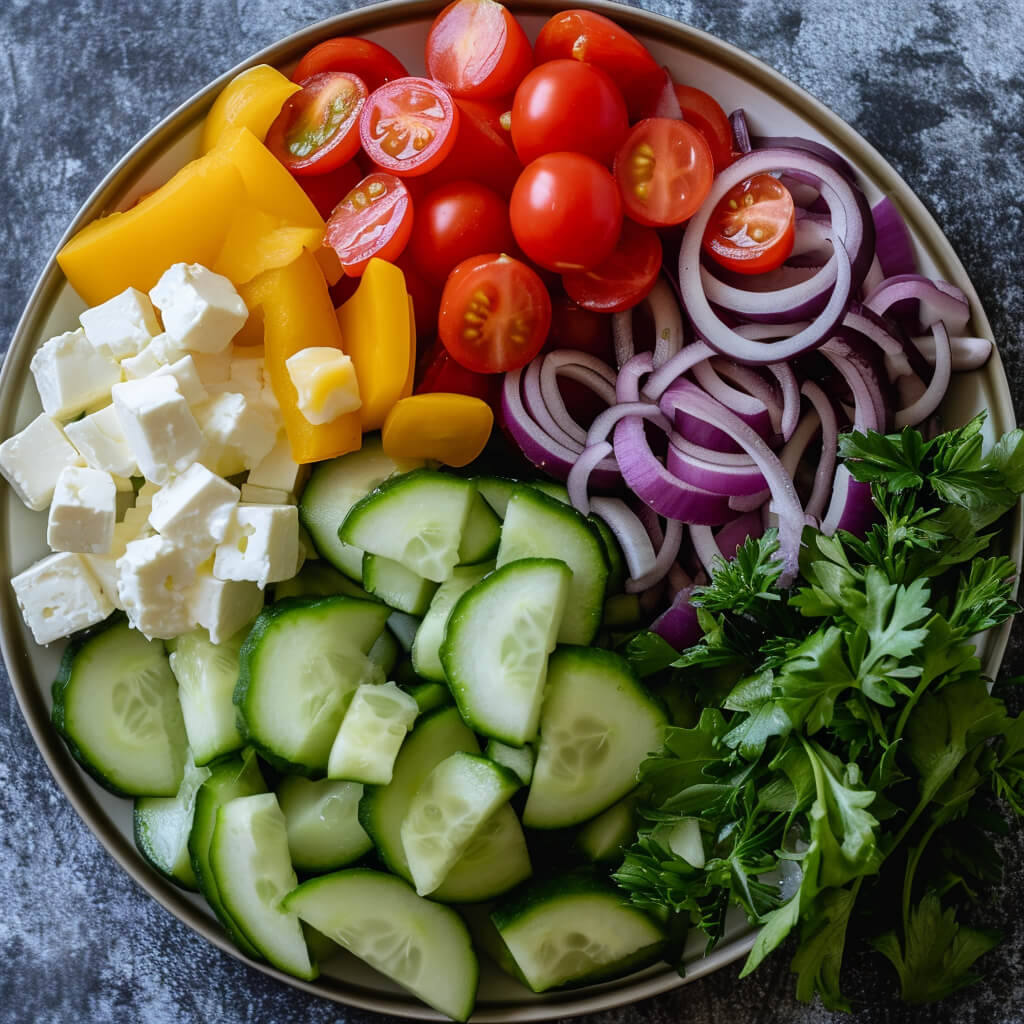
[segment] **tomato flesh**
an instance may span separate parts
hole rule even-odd
[[[356,160],[350,160],[333,171],[322,174],[298,176],[296,180],[315,205],[321,217],[327,220],[337,205],[352,189],[356,187],[364,175]]]
[[[563,285],[568,296],[583,308],[600,313],[622,312],[633,307],[648,295],[656,281],[662,265],[662,244],[656,230],[625,220],[617,246],[609,257],[592,270],[562,275]]]
[[[458,127],[459,112],[447,90],[430,79],[407,77],[385,83],[372,93],[363,107],[359,130],[363,147],[368,156],[383,169],[399,176],[425,174],[440,164],[450,152],[454,144]]]
[[[697,211],[710,191],[714,175],[713,158],[705,140],[697,129],[682,121],[666,118],[649,118],[635,125],[615,156],[614,171],[621,190],[625,214],[641,224],[658,227],[682,223]]]
[[[288,99],[267,133],[266,145],[294,175],[322,174],[335,170],[351,159],[359,149],[359,119],[368,95],[367,87],[356,75],[345,72],[320,72],[303,81],[301,90]]]
[[[387,50],[372,41],[356,37],[337,37],[326,40],[309,50],[299,61],[292,76],[292,81],[301,82],[316,74],[326,71],[342,71],[357,75],[366,84],[368,91],[373,91],[385,82],[397,78],[406,77],[408,73],[402,63]]]
[[[443,185],[416,203],[416,214],[409,246],[410,255],[424,278],[441,286],[450,272],[465,259],[487,252],[509,252],[516,247],[510,226],[507,203],[494,191],[476,182],[464,181]]]
[[[325,240],[336,252],[347,276],[360,276],[371,258],[376,257],[393,263],[405,248],[412,228],[413,214],[411,198],[403,182],[393,175],[376,172],[365,178],[339,202],[327,223]]]
[[[622,225],[622,204],[616,182],[606,168],[585,154],[567,152],[545,154],[529,164],[520,176],[513,191],[510,203],[511,225],[517,242],[525,254],[541,267],[558,272],[589,270],[603,262],[615,247]]]
[[[468,395],[479,398],[495,408],[500,405],[501,377],[495,374],[478,373],[467,369],[458,363],[441,343],[428,350],[417,368],[417,382],[414,388],[415,393],[454,393]]]
[[[441,83],[456,97],[465,98],[491,99],[511,93],[533,64],[532,52],[528,38],[512,14],[497,0],[455,0],[438,15],[429,32],[426,47],[426,65],[431,78]]]
[[[756,274],[776,269],[783,264],[792,252],[795,235],[795,211],[793,199],[787,188],[771,174],[759,174],[738,184],[725,195],[711,215],[702,243],[704,251],[721,266],[742,274]]]
[[[528,363],[540,350],[547,336],[551,318],[551,302],[547,288],[536,273],[524,263],[507,255],[491,253],[468,259],[455,268],[449,276],[442,294],[438,323],[439,338],[449,354],[462,366],[477,373],[498,373],[516,369]]]
[[[675,83],[674,90],[684,118],[701,132],[711,152],[716,173],[732,163],[736,155],[733,150],[733,137],[731,125],[728,117],[723,109],[712,96],[700,89]]]

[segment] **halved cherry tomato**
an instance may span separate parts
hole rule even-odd
[[[496,373],[517,369],[531,360],[543,346],[550,326],[551,304],[548,290],[535,272],[524,263],[507,255],[492,253],[470,258],[454,269],[447,280],[442,295],[438,326],[440,340],[454,359],[466,368],[479,373]]]
[[[455,0],[437,16],[429,32],[426,47],[426,65],[431,78],[445,86],[454,96],[486,99],[507,95],[513,91],[533,64],[532,52],[528,38],[513,15],[497,0]]]
[[[545,349],[569,348],[583,351],[595,356],[610,364],[614,364],[612,325],[612,319],[610,315],[595,312],[583,307],[564,294],[556,294],[552,300],[552,320]]]
[[[299,184],[315,205],[318,212],[325,220],[329,218],[335,207],[360,181],[365,175],[355,160],[350,160],[335,170],[324,174],[303,176],[296,178]]]
[[[794,202],[787,188],[772,175],[759,174],[740,183],[727,193],[713,211],[703,238],[703,250],[722,267],[743,274],[756,274],[775,269],[783,264],[793,250],[795,217]]]
[[[649,118],[636,124],[614,158],[614,171],[621,190],[625,214],[640,223],[650,226],[665,226],[682,223],[694,214],[708,196],[714,176],[714,165],[710,150],[701,133],[693,126],[678,120],[666,118]]]
[[[301,81],[315,74],[325,71],[345,71],[359,76],[371,92],[389,80],[408,76],[408,72],[399,60],[387,50],[375,43],[358,37],[338,37],[326,40],[309,50],[299,61],[292,75],[292,81]]]
[[[555,15],[541,29],[534,48],[536,64],[560,58],[573,59],[598,66],[608,73],[622,90],[632,120],[644,117],[653,107],[665,82],[665,73],[644,46],[634,37],[605,16],[586,10],[568,10]]]
[[[723,109],[711,95],[704,91],[690,86],[674,83],[674,91],[682,111],[684,120],[690,123],[700,131],[708,145],[712,155],[716,174],[735,160],[732,129],[728,117]]]
[[[562,278],[564,289],[572,300],[587,309],[603,313],[621,312],[639,303],[653,288],[662,264],[662,245],[658,234],[653,228],[643,227],[625,219],[618,243],[610,256],[591,271],[567,273]]]
[[[267,133],[266,145],[294,175],[310,175],[327,173],[341,166],[353,157],[359,148],[359,119],[368,95],[367,87],[357,75],[344,72],[321,72],[302,81],[302,89],[288,99]]]
[[[516,91],[511,113],[511,137],[517,153],[524,164],[548,152],[573,151],[586,154],[608,166],[629,129],[626,105],[619,88],[607,73],[598,67],[573,60],[554,60],[538,66],[527,74]]]
[[[494,374],[478,373],[465,368],[454,359],[439,341],[424,354],[417,368],[418,382],[414,388],[416,394],[441,392],[470,395],[482,399],[495,408],[500,404],[501,377]]]
[[[376,171],[365,178],[340,201],[327,223],[325,240],[336,252],[347,276],[359,276],[373,256],[392,263],[407,245],[413,222],[412,202],[404,182],[392,175]]]
[[[559,272],[591,269],[605,260],[615,247],[622,225],[622,205],[618,186],[608,170],[591,157],[578,153],[548,153],[531,162],[520,176],[513,191],[510,203],[511,224],[517,243],[527,256],[542,267]]]
[[[409,245],[409,252],[420,272],[427,280],[442,286],[451,270],[470,257],[489,252],[509,252],[516,248],[510,225],[507,203],[496,192],[476,182],[463,181],[441,186],[417,202],[415,219]]]
[[[406,77],[385,83],[372,93],[364,106],[359,129],[363,147],[369,157],[384,170],[402,176],[422,175],[438,166],[450,152],[455,142],[458,128],[459,112],[447,90],[429,79]]]

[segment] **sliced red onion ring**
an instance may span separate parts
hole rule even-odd
[[[684,524],[675,520],[668,520],[665,527],[664,538],[653,565],[649,571],[641,575],[632,575],[625,583],[626,593],[641,593],[664,580],[679,554],[684,532]]]
[[[819,519],[824,515],[826,504],[829,499],[837,460],[838,436],[838,423],[833,403],[819,386],[812,381],[806,380],[801,384],[801,392],[809,399],[818,417],[822,436],[821,447],[821,455],[816,469],[812,492],[805,506],[805,513]]]
[[[787,363],[768,364],[767,368],[777,380],[782,391],[783,401],[780,430],[783,439],[788,441],[796,429],[800,414],[800,386],[792,369]]]
[[[861,290],[863,294],[867,294],[884,281],[885,276],[876,255],[872,261],[861,285]]]
[[[889,278],[865,298],[863,305],[881,316],[896,303],[909,299],[919,300],[919,318],[925,327],[929,327],[938,320],[942,320],[949,331],[960,332],[965,330],[970,318],[970,309],[965,295],[955,286],[945,282],[933,281],[915,274],[905,274]]]
[[[738,108],[728,115],[732,131],[734,151],[739,154],[745,154],[751,152],[752,146],[748,122],[743,108]]]
[[[655,550],[647,531],[638,517],[623,500],[618,498],[596,497],[590,501],[592,513],[602,519],[616,538],[622,551],[630,577],[639,577],[653,569],[656,561]]]
[[[613,453],[612,445],[605,440],[584,448],[569,472],[566,482],[570,503],[585,516],[590,514],[591,504],[589,493],[590,477],[597,466]]]
[[[616,424],[626,416],[638,416],[654,424],[667,433],[671,430],[671,425],[668,417],[657,404],[643,402],[622,402],[600,413],[594,420],[586,437],[587,446],[593,446],[607,439]]]
[[[676,650],[680,652],[697,643],[703,634],[695,607],[691,604],[691,598],[694,588],[693,584],[678,589],[669,608],[652,622],[650,630],[658,635]]]
[[[722,378],[723,363],[710,360],[696,364],[693,368],[693,375],[704,391],[714,399],[733,411],[765,439],[776,433],[781,422],[781,406],[772,395],[768,400],[772,402],[771,408],[766,402],[764,392],[759,396],[733,387]]]
[[[582,429],[568,415],[560,422],[556,420],[544,399],[540,383],[540,371],[542,360],[534,359],[524,369],[522,385],[522,394],[525,410],[552,439],[569,449],[581,451],[586,437],[579,438],[571,431],[575,427],[577,432]]]
[[[814,140],[798,137],[775,137],[755,136],[750,139],[755,150],[776,149],[780,148],[802,150],[818,158],[840,173],[852,183],[857,180],[857,175],[855,170],[845,158],[827,146]]]
[[[674,595],[685,588],[694,586],[694,581],[678,563],[670,568],[667,578],[671,593]]]
[[[819,529],[830,537],[838,528],[862,537],[878,517],[871,495],[870,485],[854,479],[845,465],[840,464],[836,471],[829,507]]]
[[[702,342],[694,342],[679,351],[653,373],[642,389],[643,396],[652,401],[658,401],[666,389],[679,377],[700,363],[715,356],[714,350]]]
[[[955,336],[949,338],[951,353],[951,364],[953,372],[960,372],[978,369],[986,363],[990,357],[993,349],[993,343],[987,338]],[[934,335],[930,335],[912,338],[913,344],[930,366],[934,366],[936,359],[936,344]]]
[[[712,529],[708,526],[692,524],[689,527],[690,538],[693,549],[705,571],[713,578],[716,566],[716,561],[724,557],[716,542]]]
[[[539,364],[539,386],[541,399],[546,410],[562,431],[581,445],[586,442],[586,430],[571,416],[566,407],[558,385],[558,377],[562,376],[576,381],[592,391],[609,406],[615,403],[615,373],[607,364],[590,354],[571,349],[561,349],[549,353],[540,359],[536,359],[529,365],[525,386],[529,388],[533,367]],[[532,405],[527,401],[527,408],[533,413]]]
[[[825,307],[832,288],[837,284],[838,270],[836,259],[830,257],[823,266],[806,268],[783,268],[751,278],[748,287],[742,288],[730,285],[721,280],[705,265],[700,268],[701,286],[709,302],[726,310],[754,320],[770,323],[813,316],[820,313]],[[834,238],[834,231],[830,227],[826,231],[830,243]],[[689,304],[684,293],[688,311]]]
[[[898,428],[917,425],[933,413],[944,398],[949,386],[951,374],[951,352],[948,333],[941,319],[931,325],[935,346],[935,364],[931,379],[925,392],[912,404],[896,412],[894,418],[894,425]]]
[[[903,216],[891,198],[886,196],[873,206],[871,212],[876,231],[876,256],[884,278],[907,274],[915,274],[918,269],[913,240]]]
[[[681,349],[685,340],[685,329],[678,299],[673,288],[663,275],[659,275],[653,288],[643,301],[651,312],[654,325],[653,365],[658,368],[665,363]],[[612,315],[613,342],[617,365],[621,368],[637,354],[633,326],[633,309]]]
[[[750,538],[756,539],[761,537],[765,531],[761,515],[756,512],[750,512],[739,516],[723,526],[715,536],[715,541],[723,556],[729,560],[735,557],[736,550]]]

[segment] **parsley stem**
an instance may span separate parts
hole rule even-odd
[[[926,846],[930,841],[941,822],[936,817],[920,841],[912,850],[908,856],[904,879],[902,897],[902,909],[903,931],[905,939],[909,931],[910,905],[913,881],[918,864]]]

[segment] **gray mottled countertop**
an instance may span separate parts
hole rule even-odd
[[[641,5],[711,32],[759,56],[814,94],[868,138],[896,168],[936,215],[978,289],[1000,344],[1020,413],[1024,381],[1024,291],[1021,263],[1024,234],[1024,2],[1020,0],[858,0],[736,0],[649,0]],[[0,194],[4,243],[0,252],[0,338],[5,348],[35,280],[70,219],[112,163],[155,123],[207,82],[277,38],[357,4],[348,0],[4,0],[0,7],[0,81],[3,95]],[[9,686],[1,686],[0,703],[0,1022],[184,1024],[194,1022],[372,1021],[378,1017],[313,998],[265,977],[206,943],[149,898],[109,856],[63,797],[37,752]],[[1024,1023],[1024,833],[1017,827],[1002,845],[1007,864],[1005,886],[989,895],[978,916],[1005,933],[1004,946],[984,959],[987,981],[935,1007],[912,1011],[895,1004],[892,978],[852,957],[847,988],[862,1022]],[[776,1021],[817,1023],[841,1018],[795,1002],[785,959],[780,957],[741,983],[735,966],[672,993],[589,1019],[647,1024]],[[1016,675],[1024,670],[1019,625],[1005,668]]]

